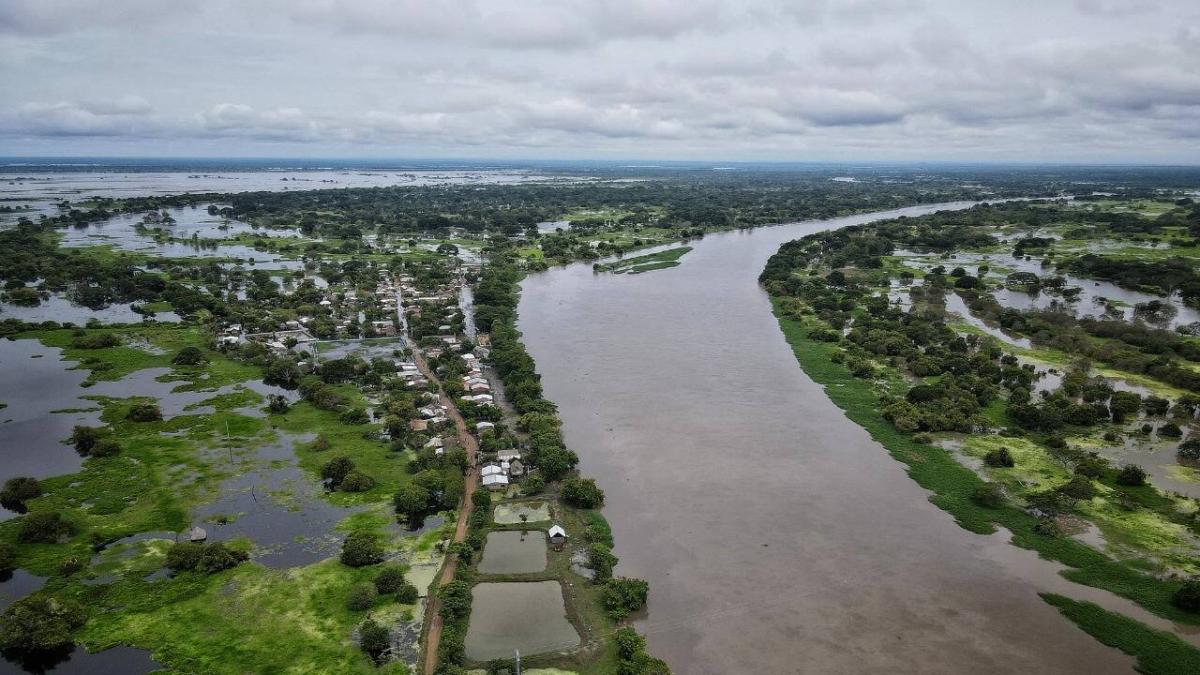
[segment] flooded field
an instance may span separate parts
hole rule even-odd
[[[478,566],[478,572],[489,574],[516,574],[542,572],[547,566],[547,541],[545,533],[539,530],[532,531],[499,531],[488,533],[482,558]]]
[[[756,280],[766,260],[784,242],[807,234],[886,217],[927,213],[940,207],[921,208],[706,236],[677,268],[641,275],[597,275],[582,263],[530,276],[523,281],[519,327],[543,377],[546,394],[560,407],[567,442],[608,495],[606,508],[621,560],[617,574],[646,578],[651,586],[647,617],[639,621],[653,652],[681,673],[795,673],[800,662],[811,672],[963,673],[1130,673],[1132,660],[1085,634],[1037,596],[1046,589],[1114,604],[1112,596],[1068,584],[1057,573],[1058,567],[1007,544],[1004,536],[980,537],[959,528],[864,430],[851,422],[800,369]],[[1147,621],[1121,600],[1120,610]]]
[[[572,650],[581,642],[578,634],[566,618],[561,585],[556,581],[509,583],[482,583],[474,586],[471,616],[466,641],[467,658],[480,661],[512,657],[514,649],[519,649],[523,655]]]
[[[549,505],[545,502],[527,502],[515,504],[501,504],[495,507],[493,519],[498,524],[508,525],[528,522],[529,523],[546,522],[550,520]]]

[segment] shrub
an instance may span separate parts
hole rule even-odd
[[[602,505],[604,501],[603,491],[598,487],[593,479],[569,478],[562,483],[561,497],[567,504],[580,508],[596,508]]]
[[[397,592],[405,583],[404,569],[395,565],[389,565],[382,568],[375,577],[374,582],[375,587],[379,594],[388,594]]]
[[[58,571],[61,576],[69,577],[83,569],[85,565],[79,558],[73,556],[62,560],[59,564]]]
[[[312,450],[321,452],[330,449],[331,445],[327,437],[322,434],[317,436],[312,442],[310,446]]]
[[[115,456],[121,451],[121,446],[116,440],[109,438],[105,438],[100,440],[95,444],[90,452],[90,456],[99,458]]]
[[[1069,482],[1059,487],[1058,490],[1065,495],[1074,499],[1085,500],[1089,500],[1096,496],[1096,491],[1091,481],[1087,477],[1080,475],[1075,475]]]
[[[997,483],[986,483],[977,487],[971,498],[978,504],[987,508],[998,508],[1004,504],[1004,497],[1002,488]]]
[[[1200,460],[1200,438],[1190,438],[1179,446],[1177,453],[1177,458],[1183,460],[1189,460],[1193,461]]]
[[[328,461],[321,467],[320,474],[322,478],[328,481],[335,486],[341,483],[346,476],[356,468],[353,462],[346,456],[338,456]]]
[[[375,483],[374,479],[358,470],[352,470],[337,484],[337,490],[345,492],[365,492],[374,487]]]
[[[606,581],[611,578],[613,568],[618,563],[618,558],[612,553],[610,548],[604,544],[600,543],[593,543],[588,548],[588,567],[594,571],[594,581],[598,583]]]
[[[76,530],[75,526],[62,518],[61,514],[54,512],[36,512],[23,517],[18,534],[18,540],[23,543],[57,543],[62,538],[74,534]]]
[[[11,544],[4,542],[0,542],[0,573],[8,572],[16,568],[16,548]]]
[[[492,497],[490,492],[486,490],[476,490],[472,495],[472,503],[475,509],[482,510],[489,510],[492,503]]]
[[[1166,422],[1159,427],[1158,431],[1159,437],[1175,439],[1182,437],[1182,430],[1179,425],[1173,422]]]
[[[1146,473],[1140,466],[1134,465],[1128,465],[1123,467],[1116,477],[1116,483],[1120,485],[1129,486],[1140,486],[1145,484],[1146,480]]]
[[[456,623],[467,618],[470,612],[472,599],[470,586],[466,582],[457,580],[451,582],[440,589],[439,594],[441,600],[440,613],[446,623]]]
[[[194,570],[197,566],[204,549],[204,544],[193,542],[177,542],[168,549],[166,559],[166,567],[174,571]]]
[[[192,346],[188,346],[179,351],[172,359],[173,365],[196,366],[205,363],[207,359],[203,352],[199,348]]]
[[[1173,594],[1171,601],[1173,605],[1185,611],[1192,612],[1200,612],[1200,578],[1192,578],[1185,582],[1182,587]]]
[[[116,335],[109,333],[102,333],[98,334],[87,334],[73,338],[72,347],[79,349],[100,349],[112,347],[119,345],[120,341]]]
[[[102,430],[98,428],[77,425],[73,429],[72,435],[69,440],[72,442],[76,451],[83,455],[88,455],[92,449],[102,436]]]
[[[284,414],[290,409],[290,405],[288,401],[284,396],[276,394],[270,394],[268,397],[268,401],[267,410],[272,414]]]
[[[347,597],[346,604],[347,608],[353,611],[363,611],[372,608],[378,596],[378,592],[373,584],[365,583],[355,584],[351,589]]]
[[[406,582],[396,591],[395,595],[397,602],[401,604],[415,604],[419,597],[419,591],[415,585]]]
[[[163,420],[161,410],[157,404],[151,403],[139,403],[132,406],[126,414],[126,419],[136,422],[150,422]]]
[[[0,505],[14,511],[23,512],[27,501],[42,496],[43,491],[39,481],[31,477],[15,477],[7,480],[0,491]]]
[[[606,611],[611,618],[616,621],[624,620],[631,612],[636,611],[644,606],[648,596],[648,583],[644,580],[629,578],[613,578],[606,582],[602,591],[602,601]]]
[[[990,451],[984,456],[984,462],[988,467],[1007,468],[1014,467],[1015,461],[1006,447],[1001,447]]]
[[[230,549],[222,543],[212,543],[205,546],[195,570],[205,574],[210,574],[232,568],[249,558],[248,553],[238,550]]]
[[[361,567],[376,564],[383,561],[384,557],[383,548],[376,536],[368,533],[354,532],[347,536],[343,543],[340,559],[343,564],[352,567]]]
[[[359,648],[374,661],[378,663],[383,654],[391,646],[391,638],[389,630],[385,626],[368,617],[359,627]]]
[[[70,647],[73,643],[72,632],[85,624],[87,619],[82,607],[73,603],[41,595],[33,595],[18,601],[9,607],[0,618],[0,649],[34,653],[47,652]]]

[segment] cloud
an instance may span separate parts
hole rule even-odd
[[[1193,162],[1200,153],[1194,121],[1200,114],[1200,9],[1185,0],[1130,5],[1102,0],[1012,6],[935,0],[746,0],[736,3],[707,0],[327,0],[191,1],[10,0],[0,4],[0,79],[7,87],[0,105],[0,141],[13,151],[36,147],[79,153],[111,141],[135,146],[298,154],[467,152],[511,156],[533,151],[561,156],[687,157],[984,159],[995,156],[1068,160],[1101,152],[1108,160],[1161,158]]]

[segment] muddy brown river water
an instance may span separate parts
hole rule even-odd
[[[584,263],[529,276],[523,283],[519,326],[542,375],[547,395],[560,406],[567,443],[582,456],[582,468],[602,485],[621,563],[617,573],[650,580],[651,605],[637,626],[648,635],[650,648],[678,673],[1129,673],[1133,660],[1089,637],[1036,595],[1047,590],[1101,602],[1145,621],[1154,620],[1122,600],[1068,583],[1056,574],[1057,566],[1006,543],[1006,535],[980,536],[959,528],[867,433],[845,417],[799,367],[756,280],[766,260],[784,242],[813,232],[894,216],[970,206],[959,203],[712,235],[698,242],[677,268],[636,275],[596,274]]]

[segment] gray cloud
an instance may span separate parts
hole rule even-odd
[[[902,0],[791,2],[787,0],[529,0],[498,3],[485,0],[298,0],[153,2],[149,0],[8,0],[0,5],[0,77],[7,93],[0,105],[0,147],[5,153],[200,152],[236,154],[474,154],[505,156],[821,159],[959,159],[1147,161],[1196,161],[1200,156],[1200,8],[1185,0],[1137,4],[1089,0],[1021,4]]]

